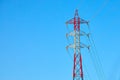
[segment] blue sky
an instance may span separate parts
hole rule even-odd
[[[74,12],[76,8],[79,10],[79,15],[83,18],[90,21],[90,25],[93,36],[97,49],[100,60],[101,61],[106,78],[106,80],[111,79],[117,80],[120,79],[120,63],[119,65],[120,57],[120,51],[119,47],[120,43],[119,44],[120,38],[120,21],[119,23],[120,15],[120,5],[119,7],[120,1],[118,0],[108,0],[107,4],[102,8],[101,7],[105,1],[106,0],[97,0],[99,1],[91,0],[37,0],[0,0],[0,80],[55,80],[72,80],[72,72],[73,62],[71,61],[69,56],[65,48],[65,47],[68,43],[68,42],[65,35],[68,31],[66,27],[65,22],[74,16]],[[86,60],[85,64],[88,68],[88,74],[89,72],[91,78],[93,79],[97,79],[94,72],[91,67],[92,64],[90,64],[89,60],[86,59],[86,56],[88,56],[91,54],[84,53],[84,61]],[[90,17],[95,16],[96,12],[97,14],[93,19]],[[99,12],[98,14],[97,11]]]

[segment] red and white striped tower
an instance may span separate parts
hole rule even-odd
[[[84,79],[83,76],[83,72],[82,61],[81,48],[84,48],[85,47],[89,49],[89,46],[85,46],[87,45],[81,43],[80,40],[80,36],[88,35],[86,33],[80,30],[81,26],[80,28],[80,24],[88,24],[88,21],[86,21],[80,18],[78,14],[78,10],[76,10],[75,13],[74,18],[73,18],[66,22],[66,24],[73,24],[74,26],[74,30],[71,32],[66,34],[67,38],[69,36],[73,36],[74,38],[74,43],[73,44],[69,44],[66,48],[68,49],[69,48],[73,48],[74,50],[74,59],[73,74],[73,80],[83,80]]]

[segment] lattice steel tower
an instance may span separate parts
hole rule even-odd
[[[82,61],[81,48],[84,48],[85,47],[89,49],[89,46],[86,45],[80,42],[80,36],[82,36],[87,35],[85,36],[89,35],[82,31],[81,30],[80,24],[88,24],[88,21],[86,21],[80,18],[78,14],[78,10],[76,10],[75,13],[74,18],[71,19],[66,22],[66,24],[73,24],[74,26],[74,30],[71,32],[66,34],[67,38],[69,36],[73,36],[74,40],[74,43],[73,44],[69,44],[66,48],[68,49],[69,48],[73,48],[74,50],[74,58],[73,73],[73,80],[84,80],[83,76],[83,72]]]

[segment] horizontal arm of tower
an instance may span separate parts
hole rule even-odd
[[[74,24],[74,18],[71,19],[66,22],[66,24]]]
[[[86,45],[82,43],[81,42],[79,47],[79,45],[72,44],[68,44],[70,45],[66,46],[66,49],[71,48],[73,49],[78,48],[85,48],[89,49],[91,47],[88,45]]]
[[[85,19],[80,18],[80,23],[83,24],[87,24],[88,26],[89,21],[83,20]]]
[[[81,36],[85,36],[89,37],[90,33],[87,33],[83,31],[80,31],[80,33],[78,32],[73,31],[69,33],[66,33],[66,37],[67,39],[70,35],[71,36],[75,37],[75,35]]]
[[[82,43],[80,44],[81,48],[87,48],[89,51],[90,47],[89,45],[86,45]]]
[[[90,33],[87,33],[83,31],[80,31],[80,36],[87,36],[89,38]]]
[[[68,44],[70,45],[66,46],[66,50],[68,50],[68,48],[76,49],[75,48],[75,44]]]
[[[73,31],[69,33],[66,33],[66,37],[68,38],[70,36],[75,36],[75,31]]]

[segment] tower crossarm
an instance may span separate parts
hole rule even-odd
[[[75,31],[71,31],[71,32],[66,34],[67,39],[69,36],[75,36]]]
[[[83,24],[87,24],[88,26],[89,23],[90,22],[85,20],[81,18],[80,19],[80,23]]]
[[[85,36],[89,37],[90,33],[87,33],[81,30],[80,32],[80,36]]]
[[[80,18],[80,24],[85,24],[89,25],[89,21],[83,20],[85,19]],[[76,18],[73,18],[69,20],[65,23],[68,24],[74,24],[74,19]]]
[[[66,24],[74,24],[74,18],[71,19],[66,22]]]
[[[87,45],[83,44],[85,43],[80,43],[81,48],[87,48],[89,51],[90,47],[91,46]]]

